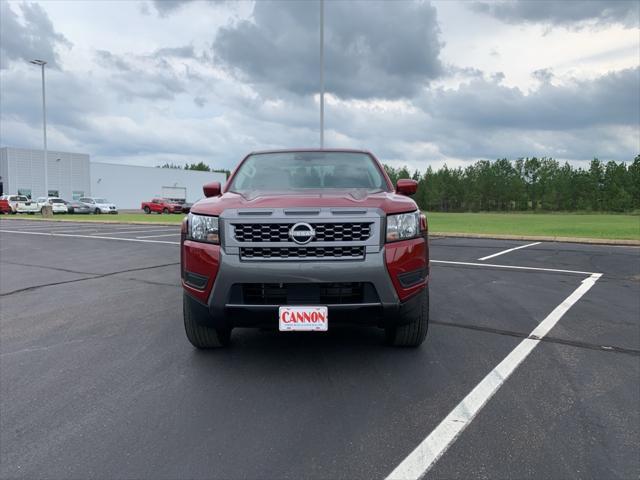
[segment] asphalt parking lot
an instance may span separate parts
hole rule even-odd
[[[534,242],[441,238],[432,238],[431,323],[428,339],[419,350],[386,348],[377,329],[341,328],[322,334],[290,334],[253,330],[235,330],[230,350],[196,352],[185,338],[182,322],[177,226],[84,224],[2,219],[0,225],[0,477],[5,478],[358,478],[385,478],[393,472],[412,478],[426,472],[428,478],[639,478],[640,467],[640,248],[543,243],[501,253]],[[490,395],[485,387],[497,375]],[[461,419],[449,414],[466,410]]]

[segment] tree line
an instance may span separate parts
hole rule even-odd
[[[598,211],[625,212],[640,210],[640,154],[630,163],[610,161],[605,163],[597,159],[591,161],[588,169],[573,166],[568,163],[560,164],[557,160],[547,157],[522,158],[512,162],[505,158],[494,161],[480,160],[466,167],[450,168],[445,165],[436,171],[430,165],[424,173],[418,171],[410,172],[404,167],[398,169],[385,165],[385,169],[395,184],[398,178],[411,178],[418,181],[418,189],[414,198],[422,210],[453,212],[472,211]]]
[[[177,169],[192,170],[209,172],[224,173],[228,179],[230,174],[230,170],[224,169],[213,169],[208,165],[201,161],[198,163],[185,163],[184,167],[174,163],[168,162],[164,164],[157,167],[158,168]]]

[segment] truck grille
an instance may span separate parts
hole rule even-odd
[[[318,304],[322,305],[341,304],[356,304],[368,302],[378,302],[379,298],[372,284],[363,282],[339,282],[335,283],[306,283],[302,284],[288,283],[281,284],[275,283],[255,283],[233,285],[230,298],[247,305],[275,305]]]
[[[365,250],[365,246],[345,246],[341,247],[335,246],[329,247],[244,247],[240,248],[240,256],[242,260],[250,260],[257,259],[261,260],[268,259],[273,259],[280,260],[285,259],[308,260],[331,259],[360,259],[364,258]]]
[[[371,236],[371,223],[316,223],[311,225],[315,231],[315,236],[311,242],[365,241]],[[290,242],[289,230],[293,227],[294,223],[272,223],[268,224],[252,223],[247,224],[233,224],[235,239],[239,242]]]

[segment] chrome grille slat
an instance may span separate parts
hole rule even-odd
[[[371,223],[366,222],[332,223],[327,222],[323,223],[310,223],[315,231],[315,236],[311,242],[337,242],[364,241],[370,238],[372,229]],[[295,223],[233,223],[234,236],[237,241],[242,243],[249,242],[290,242],[289,231]]]
[[[347,259],[351,260],[364,258],[365,250],[365,246],[336,246],[324,247],[303,246],[299,247],[240,247],[240,258],[243,260],[284,260],[288,259],[301,260],[319,260],[328,259],[332,260],[341,259]]]

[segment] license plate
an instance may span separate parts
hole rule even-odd
[[[328,331],[328,308],[324,306],[281,306],[279,309],[279,331]]]

